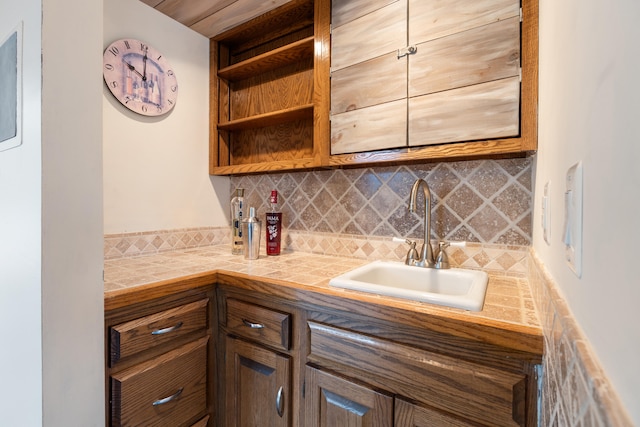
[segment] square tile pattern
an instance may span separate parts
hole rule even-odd
[[[355,169],[345,169],[239,176],[231,178],[232,193],[237,188],[244,188],[246,207],[255,207],[260,218],[269,210],[268,200],[271,190],[279,190],[279,208],[283,213],[283,227],[293,233],[324,233],[376,237],[399,237],[417,239],[423,235],[423,212],[422,193],[418,197],[417,213],[409,213],[408,206],[411,187],[416,179],[421,178],[427,180],[432,196],[432,238],[448,240],[513,245],[527,245],[531,244],[532,198],[532,159],[488,160]]]

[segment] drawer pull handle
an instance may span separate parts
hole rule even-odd
[[[160,329],[155,330],[150,333],[153,335],[161,335],[172,332],[177,330],[183,326],[183,322],[180,322],[175,325],[171,327]]]
[[[170,402],[176,399],[180,396],[183,391],[183,388],[180,388],[177,392],[170,396],[154,401],[152,405],[157,406],[165,404]]]
[[[259,323],[254,323],[249,321],[245,319],[242,319],[243,324],[248,327],[254,329],[263,329],[264,327],[264,325]]]
[[[282,418],[284,414],[284,402],[283,387],[281,386],[278,391],[277,393],[276,402],[276,406],[277,414]]]

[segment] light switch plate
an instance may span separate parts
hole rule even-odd
[[[566,176],[565,209],[565,221],[562,239],[565,246],[565,258],[572,271],[580,278],[582,271],[582,234],[583,188],[583,171],[582,162],[579,162],[568,169]]]

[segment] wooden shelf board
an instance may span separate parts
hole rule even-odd
[[[210,169],[210,175],[230,175],[256,173],[279,171],[294,170],[315,168],[319,166],[317,158],[302,158],[300,159],[295,159],[275,161],[224,166],[215,166]]]
[[[314,50],[314,37],[312,36],[301,40],[230,66],[223,68],[218,71],[218,76],[229,81],[237,81],[287,65],[298,61],[304,58],[312,58]]]
[[[313,104],[307,104],[301,106],[254,116],[235,120],[224,123],[218,123],[217,127],[218,130],[233,131],[272,126],[284,123],[313,117]]]

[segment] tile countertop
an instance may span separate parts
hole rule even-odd
[[[482,311],[475,312],[347,290],[330,287],[328,283],[331,278],[370,262],[365,260],[313,254],[301,252],[286,252],[278,256],[268,257],[262,254],[258,260],[247,261],[241,256],[231,254],[228,245],[220,245],[166,252],[150,255],[105,260],[105,310],[116,308],[126,301],[136,301],[135,294],[149,293],[154,294],[165,288],[174,288],[172,292],[189,289],[190,283],[206,284],[215,282],[219,274],[247,279],[244,283],[249,283],[253,280],[280,286],[345,298],[361,302],[372,303],[435,317],[486,326],[499,335],[502,331],[526,335],[528,340],[532,340],[542,353],[542,330],[535,309],[528,281],[524,278],[490,273],[485,303]]]

